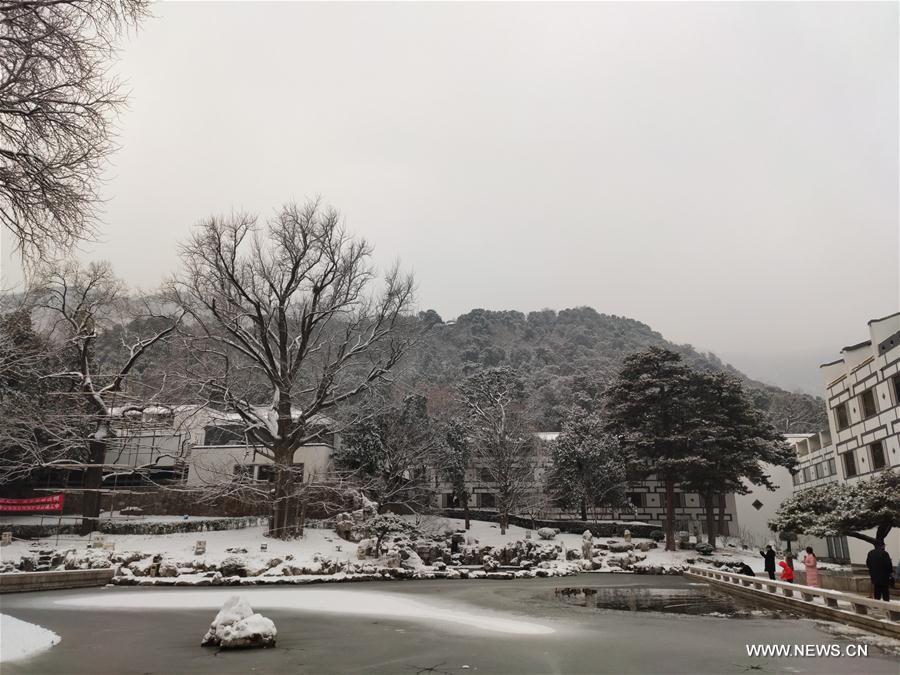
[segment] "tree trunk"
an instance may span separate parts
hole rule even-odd
[[[80,535],[86,535],[99,529],[99,519],[101,508],[101,494],[103,471],[100,465],[104,463],[106,446],[104,440],[93,438],[88,441],[89,455],[88,463],[92,465],[85,470],[83,481],[82,518],[80,529]]]
[[[582,497],[580,506],[581,518],[582,521],[585,522],[587,521],[587,502],[586,497]]]
[[[508,526],[508,513],[506,509],[503,509],[500,514],[500,531],[501,535],[506,535],[506,530]]]
[[[724,493],[720,493],[718,496],[719,508],[717,534],[719,536],[726,537],[726,522],[725,518],[726,510],[726,497]],[[731,533],[734,537],[737,533]]]
[[[470,528],[469,500],[468,494],[464,494],[462,499],[463,505],[464,516],[465,524],[465,529],[468,531]]]
[[[665,486],[666,509],[664,525],[665,531],[666,543],[665,550],[670,551],[676,550],[674,530],[674,517],[675,513],[674,492],[674,481],[671,479],[665,479]]]
[[[280,539],[290,539],[297,536],[297,510],[293,493],[293,476],[290,460],[291,451],[288,461],[283,461],[283,457],[276,456],[277,464],[273,506],[272,527],[270,531],[270,536]]]
[[[711,491],[703,494],[707,531],[707,540],[709,544],[715,548],[716,546],[716,528],[715,515],[714,496]]]

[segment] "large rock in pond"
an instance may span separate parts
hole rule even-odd
[[[269,619],[253,611],[247,602],[239,596],[232,596],[224,604],[211,624],[201,643],[202,646],[217,646],[223,649],[270,647],[275,645],[277,631],[273,622]]]

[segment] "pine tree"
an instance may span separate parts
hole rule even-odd
[[[795,455],[780,435],[755,406],[737,379],[723,373],[707,372],[694,372],[691,376],[691,400],[689,408],[694,416],[689,420],[690,448],[690,464],[681,482],[683,486],[700,494],[706,513],[708,543],[714,547],[716,540],[715,509],[714,495],[730,493],[746,494],[748,490],[745,481],[771,490],[775,488],[765,470],[764,463],[784,466],[792,469],[796,464]]]
[[[450,484],[453,493],[458,502],[462,505],[466,530],[470,529],[469,502],[470,494],[467,485],[466,476],[471,460],[471,447],[465,423],[457,417],[453,417],[447,422],[444,432],[444,443],[438,450],[439,464],[439,471]]]
[[[626,470],[626,455],[617,439],[605,431],[604,426],[599,416],[580,407],[575,407],[565,421],[562,432],[553,445],[550,468],[547,479],[547,486],[554,502],[563,509],[580,511],[581,520],[586,521],[589,508],[605,506],[615,509],[631,508],[626,496],[627,481]]]
[[[900,474],[892,471],[886,471],[874,478],[849,484],[829,484],[803,490],[782,503],[769,525],[773,531],[787,531],[821,537],[842,535],[862,540],[874,544],[885,539],[892,528],[900,524]],[[876,529],[874,537],[863,533],[869,529]]]
[[[399,404],[388,405],[372,400],[362,407],[357,421],[346,429],[342,436],[342,446],[335,456],[335,467],[350,472],[378,504],[380,512],[388,503],[398,503],[417,511],[431,505],[431,494],[428,488],[426,467],[430,464],[440,441],[436,428],[428,413],[425,396],[408,394]]]
[[[636,471],[644,475],[656,474],[664,483],[666,498],[665,530],[667,550],[675,550],[674,525],[674,487],[686,474],[691,462],[689,449],[691,410],[691,371],[683,364],[679,354],[660,348],[652,347],[627,357],[622,368],[606,393],[607,430],[617,436],[625,449],[634,455]]]

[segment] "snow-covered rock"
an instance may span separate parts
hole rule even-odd
[[[265,647],[275,646],[277,631],[273,622],[269,619],[253,611],[247,602],[239,596],[232,596],[224,604],[211,624],[209,631],[203,636],[201,646],[217,646],[223,649]]]
[[[559,530],[547,527],[542,527],[537,530],[537,533],[540,538],[544,540],[550,540],[554,539]]]

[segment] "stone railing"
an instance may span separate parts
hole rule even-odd
[[[115,573],[115,568],[99,569],[16,573],[0,574],[0,593],[6,593],[32,591],[41,591],[104,586],[110,583]]]
[[[877,600],[854,594],[769,579],[765,577],[756,577],[710,568],[690,566],[685,575],[713,582],[717,587],[733,589],[738,594],[770,604],[774,604],[821,618],[826,618],[867,628],[892,637],[900,638],[900,603]]]

